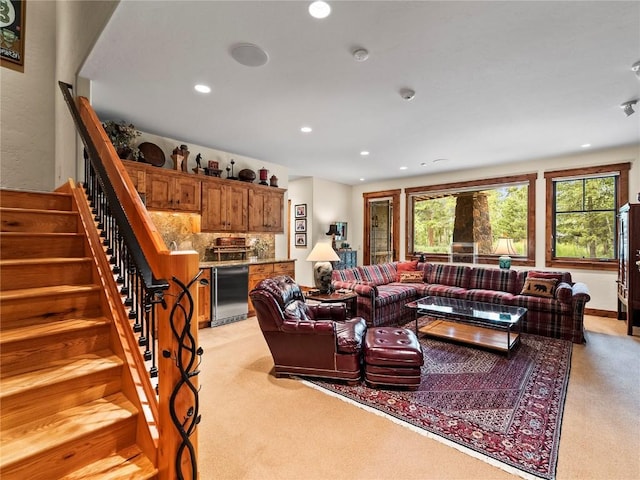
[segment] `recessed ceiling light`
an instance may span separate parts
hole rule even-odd
[[[257,67],[266,64],[269,58],[267,53],[262,49],[256,45],[247,43],[233,45],[230,51],[231,56],[239,63],[246,66]]]
[[[194,88],[195,90],[200,93],[209,93],[211,92],[211,88],[209,86],[202,84],[198,84],[194,86]]]
[[[359,180],[362,182],[363,181],[365,181],[365,178],[360,178]]]
[[[584,143],[586,144],[582,144],[581,147],[583,148],[587,148],[591,147],[591,144],[589,143]]]
[[[303,133],[308,133],[312,132],[312,128],[308,126],[304,126],[300,128],[300,131]]]
[[[406,170],[409,168],[406,166],[402,166],[398,168],[401,170]]]
[[[323,1],[315,1],[310,4],[308,9],[311,16],[317,19],[322,19],[328,17],[331,12],[331,8],[329,4]]]
[[[360,154],[362,156],[367,156],[371,153],[368,151],[361,151]]]

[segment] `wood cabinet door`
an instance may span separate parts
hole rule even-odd
[[[189,211],[200,211],[201,207],[201,183],[198,179],[182,178],[176,178],[175,183],[173,203],[174,208],[178,210]]]
[[[283,194],[279,192],[268,192],[265,198],[264,207],[264,224],[266,231],[273,232],[283,232],[283,205],[284,201]]]
[[[228,229],[225,210],[226,200],[223,199],[226,194],[224,186],[209,182],[203,184],[202,197],[201,229],[204,231],[219,231]]]
[[[252,189],[249,192],[249,201],[248,220],[249,230],[255,232],[260,232],[264,230],[264,212],[265,196],[263,192]]]
[[[146,175],[145,168],[135,163],[125,163],[125,167],[128,174],[137,192],[141,194],[146,194]]]
[[[273,276],[283,275],[287,275],[295,280],[295,262],[291,261],[292,262],[285,262],[275,263],[273,267]]]
[[[249,230],[255,232],[270,232],[281,233],[284,231],[283,224],[283,216],[284,196],[282,192],[278,191],[277,192],[257,190],[251,190],[249,193]]]
[[[258,283],[264,279],[271,277],[273,273],[274,264],[268,263],[269,264],[249,265],[248,293],[255,288]],[[250,298],[248,298],[248,316],[252,316],[255,315],[255,310],[252,303]]]
[[[149,172],[147,175],[147,192],[146,203],[148,208],[152,208],[166,210],[173,209],[173,197],[174,179],[172,176],[161,173]]]
[[[248,227],[248,188],[241,185],[231,185],[224,188],[227,188],[224,207],[226,214],[226,222],[229,230],[234,231],[245,232]]]

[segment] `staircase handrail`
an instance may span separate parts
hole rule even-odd
[[[158,357],[158,479],[163,480],[197,478],[197,425],[199,421],[197,371],[202,349],[197,347],[197,322],[191,322],[198,293],[196,282],[199,274],[199,255],[194,251],[169,251],[149,215],[114,147],[87,98],[79,96],[74,102],[69,83],[58,82],[90,161],[107,196],[113,197],[109,206],[136,265],[141,273],[148,291],[157,292],[159,300],[165,308],[158,309],[157,334],[158,350],[163,354]],[[176,299],[167,309],[165,298]]]

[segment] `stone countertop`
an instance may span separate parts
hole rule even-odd
[[[267,258],[263,259],[234,260],[222,261],[218,261],[200,262],[200,268],[223,267],[227,266],[250,265],[255,265],[277,263],[281,263],[285,262],[296,261],[295,259],[290,259]]]

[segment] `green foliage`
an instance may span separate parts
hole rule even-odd
[[[115,148],[118,153],[122,155],[122,152],[127,151],[127,154],[132,156],[133,159],[138,159],[140,155],[139,149],[134,146],[133,143],[137,137],[141,135],[141,132],[137,130],[133,124],[127,124],[123,121],[119,122],[109,120],[102,123],[104,129]]]
[[[414,205],[414,251],[426,253],[449,253],[453,235],[455,217],[456,199],[455,193],[436,198],[415,200]],[[526,249],[528,218],[528,187],[523,185],[483,190],[488,200],[490,221],[494,239],[494,247],[499,237],[512,237],[517,253],[524,256]],[[480,254],[493,253],[479,251]]]
[[[614,244],[615,240],[616,205],[615,196],[615,176],[580,179],[555,182],[556,219],[555,224],[555,256],[573,258],[615,258]]]

